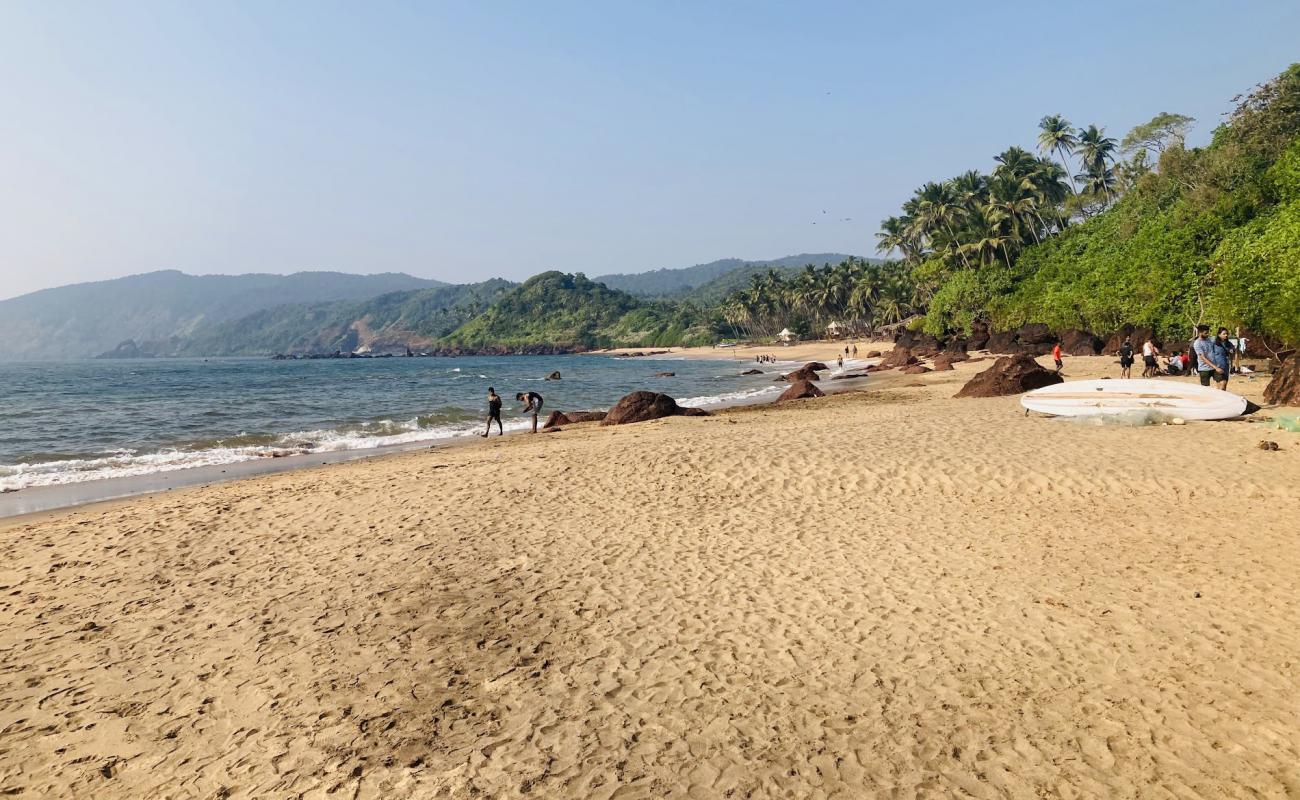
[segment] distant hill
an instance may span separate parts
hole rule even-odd
[[[677,343],[710,340],[706,330],[691,330],[692,319],[677,320],[680,311],[671,305],[647,301],[588,279],[582,274],[571,275],[552,271],[537,275],[506,293],[484,312],[444,339],[444,345],[473,348],[546,346],[567,349],[584,349],[617,346],[648,346],[657,344],[666,332]]]
[[[131,339],[137,343],[163,341],[189,336],[204,327],[241,317],[253,312],[282,305],[368,299],[389,292],[438,287],[447,284],[396,273],[357,275],[329,272],[302,272],[289,275],[261,274],[190,276],[173,269],[104,281],[48,289],[0,302],[0,359],[82,358],[95,356]]]
[[[205,327],[184,339],[149,344],[148,348],[161,355],[201,356],[240,356],[281,354],[323,354],[358,351],[399,352],[409,347],[416,351],[430,346],[481,313],[517,285],[499,278],[483,282],[385,294],[368,300],[280,306]]]
[[[591,279],[608,287],[644,297],[678,297],[738,269],[755,267],[760,269],[775,268],[801,268],[810,263],[820,266],[827,263],[834,264],[846,260],[849,255],[834,253],[819,253],[794,255],[776,259],[752,261],[730,258],[678,269],[664,269],[632,274],[610,274]]]

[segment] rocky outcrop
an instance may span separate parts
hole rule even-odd
[[[1059,339],[1062,350],[1065,354],[1073,356],[1093,356],[1100,353],[1103,343],[1100,338],[1087,331],[1076,329],[1068,329],[1060,335]]]
[[[1145,341],[1150,339],[1158,345],[1162,344],[1156,337],[1153,329],[1146,327],[1136,327],[1132,325],[1124,325],[1106,339],[1102,349],[1102,353],[1112,355],[1118,353],[1126,337],[1131,338],[1131,343],[1133,347],[1140,355],[1142,346]],[[1191,337],[1189,333],[1188,342]]]
[[[1300,406],[1300,354],[1293,355],[1282,364],[1281,368],[1276,371],[1264,391],[1264,397],[1267,402],[1274,404],[1294,406]]]
[[[546,376],[545,380],[550,381],[557,381],[562,379],[560,371],[554,371],[547,376]]]
[[[548,429],[564,425],[600,421],[606,417],[607,411],[583,411],[569,412],[553,411],[542,427]]]
[[[777,398],[777,402],[820,397],[823,397],[825,393],[809,380],[801,380],[796,382]]]
[[[763,371],[759,369],[748,369],[739,374],[743,375],[741,376],[759,375],[763,374]]]
[[[840,380],[866,378],[870,376],[872,369],[869,367],[862,370],[842,373],[831,376],[830,380]]]
[[[945,344],[935,336],[931,334],[903,329],[895,339],[895,350],[904,349],[919,357],[926,357],[937,354]]]
[[[601,421],[601,425],[615,425],[635,423],[672,416],[709,416],[708,412],[701,409],[679,407],[673,398],[661,393],[645,391],[636,391],[624,396],[612,407]]]
[[[882,356],[882,352],[878,350],[867,351],[864,355],[864,358],[878,358]]]
[[[881,369],[887,369],[899,367],[905,367],[917,364],[920,360],[908,347],[896,347],[876,366]]]
[[[920,364],[916,364],[904,368],[900,371],[904,374],[914,375],[927,373],[933,370],[931,368]]]
[[[655,373],[654,377],[658,378],[667,377],[675,377],[675,372],[666,371],[664,372]]]
[[[977,374],[957,393],[956,397],[991,397],[1018,394],[1038,388],[1063,382],[1063,378],[1056,372],[1043,368],[1029,354],[1018,354],[998,358],[991,367]]]
[[[142,346],[132,339],[127,339],[117,345],[114,349],[96,356],[99,359],[127,359],[150,358],[157,357],[155,353],[146,346]]]
[[[821,378],[817,373],[817,369],[827,370],[828,368],[820,362],[810,362],[797,370],[777,378],[777,381],[786,381],[792,383],[796,383],[800,381],[817,381]]]
[[[932,368],[936,371],[950,371],[954,369],[953,364],[959,361],[968,360],[963,353],[959,359],[945,353],[941,353],[932,360]]]

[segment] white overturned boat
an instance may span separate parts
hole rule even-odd
[[[1070,417],[1155,412],[1186,420],[1212,420],[1232,418],[1245,414],[1248,401],[1238,395],[1197,384],[1171,380],[1129,379],[1109,379],[1066,382],[1031,391],[1021,397],[1021,405],[1029,410],[1053,415]]]

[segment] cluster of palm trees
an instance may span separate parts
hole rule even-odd
[[[1117,188],[1115,163],[1118,144],[1095,125],[1075,130],[1065,118],[1055,114],[1040,121],[1038,141],[1040,156],[1019,147],[1010,147],[995,158],[997,166],[989,176],[973,170],[943,182],[927,182],[903,205],[902,214],[882,221],[876,247],[883,255],[897,251],[906,263],[914,265],[937,257],[945,266],[972,269],[1000,260],[1009,266],[1019,251],[1064,229],[1075,216],[1086,216],[1114,201]],[[1071,176],[1071,156],[1078,159],[1080,171]]]
[[[871,262],[858,258],[851,258],[836,265],[808,266],[795,273],[784,273],[774,270],[752,276],[749,286],[730,295],[722,304],[722,315],[737,333],[753,337],[773,337],[784,327],[803,333],[821,334],[833,321],[853,333],[869,333],[877,327],[901,321],[914,313],[922,303],[922,293],[911,275],[911,267],[897,261]]]

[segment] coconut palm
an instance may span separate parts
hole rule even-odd
[[[1109,170],[1109,165],[1115,161],[1115,153],[1118,147],[1117,140],[1105,136],[1105,131],[1094,124],[1079,132],[1078,152],[1085,168],[1081,174],[1091,177],[1090,183],[1103,186],[1107,203],[1111,201],[1111,190],[1102,179]],[[1109,182],[1113,187],[1113,180]]]
[[[1039,124],[1038,145],[1041,153],[1055,153],[1060,160],[1065,175],[1069,176],[1070,170],[1067,155],[1072,155],[1079,143],[1079,139],[1074,132],[1069,121],[1060,115],[1051,115],[1043,117]],[[1077,191],[1077,187],[1071,186],[1072,191]]]

